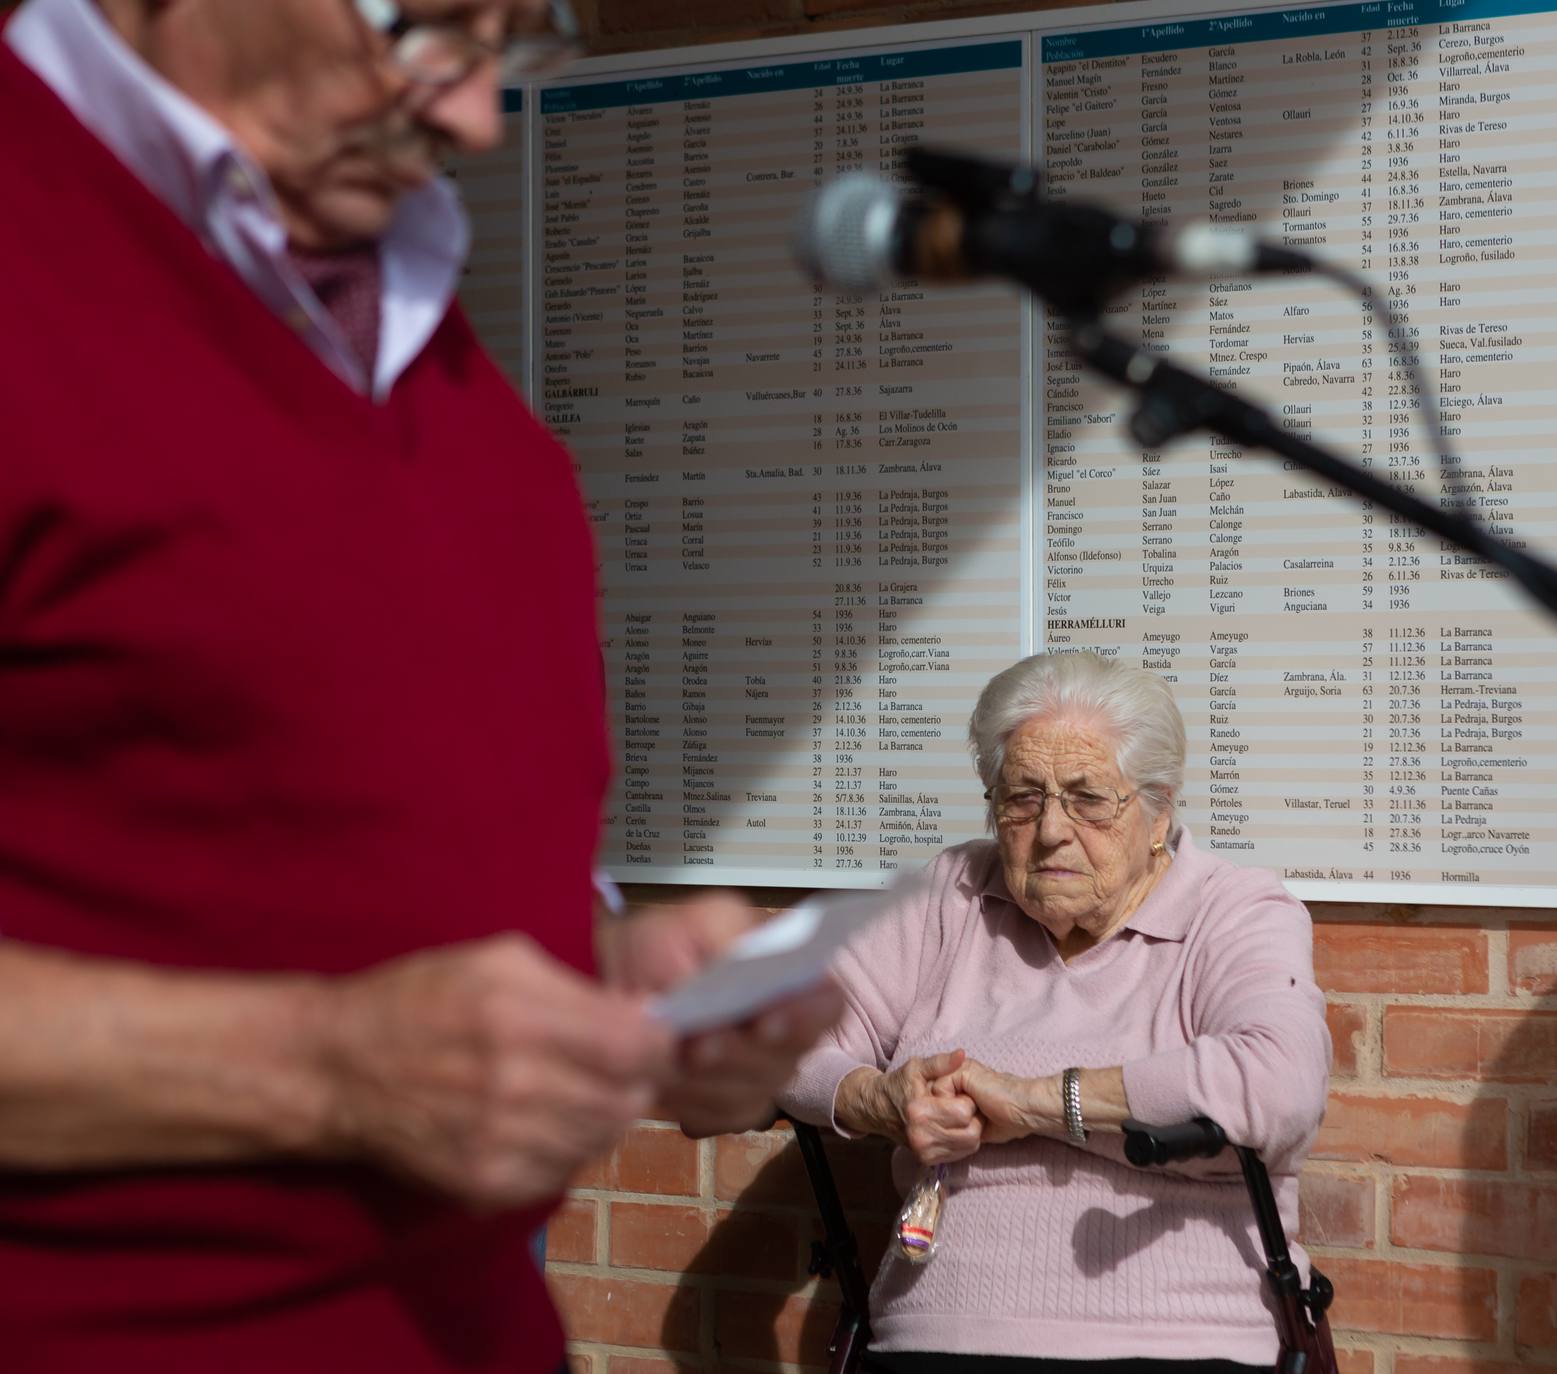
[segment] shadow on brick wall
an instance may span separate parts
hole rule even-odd
[[[808,1272],[813,1243],[823,1234],[799,1149],[786,1122],[771,1130],[721,1138],[715,1146],[715,1195],[720,1208],[718,1221],[681,1281],[700,1288],[713,1312],[712,1369],[723,1369],[730,1363],[826,1365],[826,1349],[839,1313],[836,1281],[816,1279]],[[851,1142],[828,1140],[826,1147],[843,1205],[857,1237],[868,1274],[878,1267],[899,1201],[890,1177],[891,1147],[879,1140]]]
[[[1487,1369],[1548,1362],[1557,1351],[1557,990],[1557,916],[1538,909],[1316,905],[1316,973],[1327,994],[1336,1055],[1326,1121],[1303,1184],[1304,1234],[1339,1293],[1332,1320],[1343,1343],[1362,1342],[1383,1350],[1409,1339],[1415,1348],[1393,1350],[1393,1374],[1431,1374],[1450,1359],[1481,1359]],[[1358,1362],[1373,1358],[1360,1344],[1351,1353]]]

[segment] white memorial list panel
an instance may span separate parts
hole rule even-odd
[[[1557,12],[1527,4],[1390,1],[1045,34],[1038,63],[1040,144],[1052,195],[1106,200],[1132,216],[1233,224],[1363,271],[1402,310],[1444,405],[1441,425],[1457,459],[1441,482],[1421,421],[1419,386],[1391,355],[1381,314],[1308,276],[1195,285],[1158,280],[1108,313],[1112,328],[1206,370],[1224,386],[1271,406],[1289,426],[1434,501],[1462,502],[1497,533],[1549,557],[1557,547],[1557,458],[1551,449],[1551,377],[1557,334],[1549,303],[1557,282]],[[1473,902],[1468,886],[1501,887],[1497,900],[1547,901],[1557,878],[1552,800],[1557,774],[1557,635],[1502,572],[1282,462],[1198,437],[1153,453],[1130,447],[1119,394],[1081,373],[1051,320],[1042,347],[1046,625],[1050,645],[1091,645],[1162,671],[1177,682],[1192,738],[1185,814],[1200,843],[1283,874],[1303,895]]]
[[[1015,159],[1024,156],[1026,44],[1008,39],[792,58],[741,67],[645,74],[552,87],[538,92],[539,407],[574,453],[599,543],[605,657],[620,772],[611,802],[603,861],[634,879],[861,884],[982,830],[983,804],[963,745],[967,717],[981,684],[1020,650],[1023,604],[1025,306],[1006,288],[927,292],[908,282],[877,297],[815,292],[792,265],[790,227],[813,188],[847,170],[893,173],[902,147],[929,138]]]

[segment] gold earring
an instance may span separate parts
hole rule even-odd
[[[1155,856],[1162,854],[1166,847],[1163,841],[1154,841],[1150,847],[1150,855]]]

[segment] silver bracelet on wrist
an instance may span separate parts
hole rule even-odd
[[[1071,1140],[1079,1145],[1085,1143],[1088,1137],[1082,1116],[1079,1078],[1080,1068],[1072,1067],[1064,1070],[1062,1076],[1062,1098],[1066,1130]]]

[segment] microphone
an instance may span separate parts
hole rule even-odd
[[[801,265],[818,281],[841,291],[873,291],[906,278],[958,283],[989,277],[1013,279],[1066,313],[1095,313],[1105,301],[1145,279],[1163,274],[1207,279],[1312,269],[1313,261],[1301,253],[1261,241],[1243,230],[1196,221],[1179,227],[1155,223],[1139,223],[1092,204],[1041,198],[1033,171],[934,154],[934,166],[956,166],[963,186],[980,180],[985,190],[961,199],[940,194],[909,193],[869,173],[849,173],[823,186],[813,195],[795,227],[794,248]],[[999,195],[987,190],[996,177],[1003,177]]]

